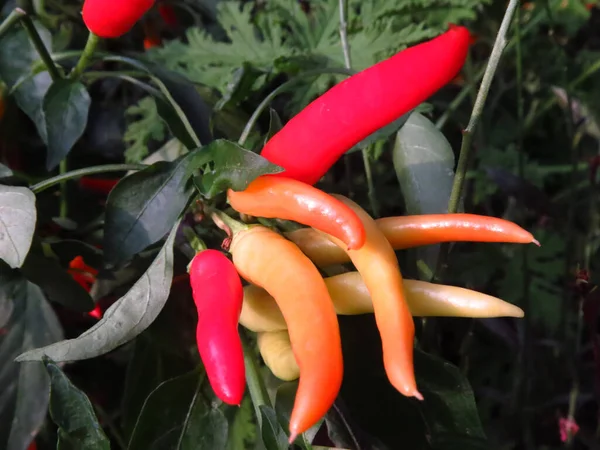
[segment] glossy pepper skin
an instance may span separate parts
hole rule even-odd
[[[441,214],[398,216],[378,219],[375,222],[393,248],[398,250],[445,242],[495,242],[528,244],[532,243],[539,244],[532,234],[514,223],[503,219],[473,214],[456,213],[458,214]],[[329,265],[345,263],[349,261],[349,256],[344,250],[313,229],[309,228],[303,228],[285,234],[287,238],[296,244],[318,267],[325,267]]]
[[[240,405],[245,391],[245,371],[243,350],[238,330],[238,322],[242,308],[243,292],[241,280],[232,262],[221,252],[214,250],[205,250],[196,255],[190,265],[190,281],[194,300],[198,313],[198,321],[196,334],[198,350],[206,371],[210,384],[218,398],[229,405]]]
[[[257,340],[259,351],[266,365],[276,377],[284,381],[292,381],[298,379],[300,375],[300,371],[294,356],[288,332],[285,328],[284,330],[258,333]]]
[[[121,36],[128,32],[136,23],[154,4],[154,0],[85,0],[82,12],[83,20],[88,29],[93,33],[103,38],[116,38]]]
[[[466,28],[454,25],[445,33],[429,41],[404,50],[393,56],[339,83],[311,103],[293,118],[265,144],[261,156],[285,169],[283,173],[272,176],[285,176],[311,184],[315,184],[347,150],[377,130],[389,124],[427,99],[456,76],[465,62],[470,42],[470,34]]]
[[[253,226],[235,234],[231,243],[230,250],[236,268],[242,277],[251,283],[265,289],[276,301],[286,322],[294,355],[300,369],[300,379],[295,401],[290,420],[291,443],[299,433],[304,432],[320,420],[335,401],[341,385],[343,374],[343,365],[339,327],[334,307],[324,282],[319,272],[309,259],[292,243],[273,231],[261,226]]]
[[[404,280],[406,299],[412,315],[422,317],[461,317],[482,318],[505,317],[523,317],[524,313],[521,308],[495,297],[479,292],[459,287],[435,284],[416,280]],[[244,300],[239,324],[256,333],[281,331],[288,328],[274,299],[266,291],[250,284],[244,288]],[[324,279],[334,306],[338,315],[355,315],[373,313],[373,304],[368,290],[360,274],[355,271],[329,277]]]
[[[393,386],[401,393],[406,396],[413,396],[422,400],[422,396],[417,389],[414,373],[413,356],[414,324],[405,296],[402,277],[396,256],[393,249],[373,219],[358,205],[345,197],[335,195],[342,201],[356,212],[365,226],[367,237],[365,244],[360,250],[347,250],[350,258],[357,270],[361,275],[371,296],[376,322],[382,341],[384,365],[388,378]],[[338,246],[343,246],[342,242],[330,235],[324,235]]]
[[[345,243],[347,248],[358,249],[364,244],[366,235],[364,227],[357,215],[352,209],[330,195],[307,184],[288,178],[263,176],[257,178],[243,191],[228,190],[228,200],[233,209],[241,213],[253,216],[291,220],[313,227],[338,238]]]

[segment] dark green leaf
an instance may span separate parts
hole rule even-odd
[[[289,448],[288,437],[280,423],[275,410],[268,406],[264,405],[260,405],[260,410],[262,418],[262,439],[267,450],[286,450]]]
[[[233,142],[225,140],[217,140],[210,144],[210,149],[214,164],[213,171],[205,173],[203,181],[203,192],[209,199],[230,188],[237,191],[244,190],[253,180],[261,175],[279,173],[283,171],[283,169],[271,163],[259,155],[243,148]]]
[[[18,364],[13,360],[18,354],[33,348],[50,344],[63,338],[61,327],[55,314],[38,287],[28,282],[14,271],[10,271],[3,263],[0,272],[0,328],[4,329],[0,337],[0,421],[0,448],[8,450],[26,450],[43,423],[47,413],[49,391],[48,386],[48,377],[42,365],[35,363]]]
[[[190,153],[172,162],[158,162],[143,170],[128,176],[121,180],[110,193],[107,201],[104,240],[105,261],[112,266],[120,264],[159,240],[169,231],[189,201],[191,190],[187,186],[189,177],[208,154],[207,150],[201,149]]]
[[[46,143],[46,125],[42,106],[45,95],[52,82],[50,75],[46,71],[32,75],[32,66],[40,60],[39,55],[31,43],[25,30],[19,27],[15,27],[0,40],[0,77],[10,89],[14,89],[13,94],[18,105],[30,118],[34,123],[42,140]],[[35,23],[36,28],[47,49],[52,50],[52,35],[42,25]]]
[[[279,417],[283,420],[282,425],[285,429],[289,429],[289,423],[295,400],[298,385],[298,381],[292,382],[284,382],[277,390],[275,404],[275,409]],[[304,449],[309,450],[313,447],[310,445],[324,422],[321,419],[319,422],[303,433],[296,439],[295,443]]]
[[[194,372],[164,382],[151,393],[144,404],[127,450],[156,450],[161,449],[180,450],[225,449],[228,431],[228,425],[223,413],[206,402],[201,392],[202,383],[205,377],[195,370]]]
[[[81,449],[92,450],[110,450],[110,443],[99,424],[92,406],[88,398],[82,391],[75,387],[57,365],[45,357],[43,361],[50,378],[51,383],[50,400],[50,415],[58,427],[58,439],[57,450],[77,450]]]
[[[227,106],[236,106],[250,95],[257,80],[262,76],[264,76],[264,72],[258,69],[248,62],[244,62],[241,68],[236,69],[230,82],[229,82],[221,100],[216,104],[215,109],[219,110]]]
[[[351,148],[347,153],[352,153],[366,148],[371,145],[380,140],[384,140],[400,130],[406,123],[411,115],[410,111],[386,126],[378,130],[361,141]]]
[[[20,267],[24,263],[31,244],[36,223],[37,214],[35,204],[36,200],[34,195],[29,189],[21,187],[4,186],[0,185],[0,258],[14,268]]]
[[[424,419],[431,437],[432,447],[438,448],[435,444],[437,439],[445,441],[449,439],[465,439],[480,442],[485,441],[486,437],[480,420],[473,392],[468,381],[457,368],[448,362],[420,351],[415,350],[415,371],[420,391],[425,398],[425,402],[418,402],[418,406]]]
[[[43,244],[50,247],[51,251],[58,259],[61,265],[65,267],[77,256],[82,256],[85,262],[90,266],[96,268],[102,267],[103,261],[102,252],[97,248],[84,242],[72,239],[65,239],[65,240],[46,242]]]
[[[241,407],[235,411],[235,415],[229,427],[229,435],[227,443],[227,450],[249,449],[254,447],[256,445],[257,435],[257,425],[254,416],[251,398],[247,395],[242,402]]]
[[[270,140],[275,134],[281,130],[283,126],[280,118],[276,111],[272,107],[269,110],[270,117],[269,128],[266,136],[265,137],[264,144]]]
[[[63,79],[54,82],[47,91],[43,101],[43,113],[45,117],[46,125],[48,153],[46,165],[48,170],[54,169],[66,156],[85,131],[91,99],[85,86],[79,82]]]
[[[13,174],[12,170],[10,168],[3,164],[0,164],[0,178],[7,178],[12,176]]]
[[[108,352],[129,341],[144,331],[156,318],[164,306],[169,294],[173,273],[173,244],[178,226],[178,222],[172,230],[162,249],[144,275],[135,283],[127,294],[115,302],[104,314],[103,318],[94,326],[76,338],[67,340],[45,347],[35,349],[21,355],[16,359],[20,361],[39,360],[45,355],[56,361],[69,361],[93,358]]]
[[[63,305],[75,311],[86,312],[91,311],[94,307],[94,302],[90,296],[83,287],[73,279],[73,277],[62,268],[57,260],[51,257],[46,257],[39,243],[34,245],[29,253],[21,270],[24,276],[29,280],[40,287],[48,297],[49,300]]]

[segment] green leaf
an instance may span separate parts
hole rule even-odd
[[[378,130],[374,133],[368,136],[350,149],[345,153],[352,153],[364,149],[380,140],[384,140],[395,133],[397,133],[406,123],[411,115],[411,112],[405,114],[388,125]]]
[[[93,450],[110,450],[110,443],[99,424],[92,406],[88,398],[82,391],[75,387],[57,365],[48,358],[44,358],[43,361],[51,380],[50,403],[50,415],[58,427],[58,439],[57,450],[76,450],[80,449]]]
[[[144,275],[135,283],[127,294],[115,302],[105,313],[102,319],[94,326],[76,338],[62,341],[49,346],[35,349],[22,354],[18,357],[17,361],[39,360],[45,355],[56,361],[72,361],[93,358],[108,352],[131,340],[145,330],[156,318],[164,306],[169,294],[173,273],[173,244],[178,226],[178,222],[173,228],[163,247]]]
[[[24,276],[42,289],[50,301],[61,304],[75,311],[84,312],[88,312],[94,309],[95,304],[90,296],[83,287],[76,282],[71,275],[66,272],[54,258],[45,256],[41,246],[39,245],[34,245],[29,253],[21,270]]]
[[[13,174],[12,170],[10,168],[3,164],[0,164],[0,178],[7,178],[12,176]]]
[[[418,401],[417,405],[427,426],[433,448],[447,448],[435,444],[439,441],[446,441],[454,439],[475,442],[484,446],[463,448],[489,448],[489,444],[485,444],[486,438],[479,416],[473,392],[469,383],[460,370],[448,362],[415,349],[415,371],[419,389],[425,399],[424,403]]]
[[[188,153],[174,162],[159,162],[145,169],[123,178],[110,193],[107,200],[105,232],[103,244],[106,262],[111,265],[117,265],[127,260],[162,238],[171,228],[188,203],[191,191],[187,186],[191,173],[208,159],[208,151],[203,149]]]
[[[43,99],[43,113],[46,121],[47,141],[48,150],[46,166],[49,171],[55,168],[66,156],[85,131],[91,100],[85,86],[79,82],[64,79],[53,82]]]
[[[289,423],[295,400],[298,385],[298,381],[292,382],[285,382],[281,384],[276,393],[275,404],[275,409],[282,422],[283,429],[289,429]],[[303,433],[296,439],[295,444],[306,450],[313,449],[311,444],[317,434],[323,423],[323,420],[319,420],[319,422]]]
[[[20,267],[24,263],[32,241],[36,223],[37,214],[35,204],[36,200],[34,194],[27,188],[0,185],[0,258],[14,268]]]
[[[289,448],[288,437],[279,421],[276,411],[271,407],[264,405],[260,405],[260,411],[262,418],[262,438],[267,450],[286,450]]]
[[[236,106],[250,95],[255,84],[259,78],[265,75],[264,71],[258,70],[248,63],[244,62],[240,68],[235,70],[233,74],[232,79],[228,84],[222,97],[216,105],[214,109],[221,109],[227,106]]]
[[[241,406],[235,413],[233,420],[230,424],[229,431],[229,435],[227,443],[227,450],[233,450],[254,448],[257,438],[257,425],[254,419],[252,401],[250,397],[246,396],[242,402]]]
[[[253,180],[262,175],[280,173],[283,169],[271,163],[259,155],[255,153],[245,149],[234,143],[226,140],[217,140],[210,144],[210,149],[214,164],[212,172],[205,172],[203,182],[203,192],[209,199],[230,188],[236,191],[244,190]]]
[[[269,128],[264,140],[265,145],[271,138],[283,128],[282,122],[278,114],[273,108],[269,108],[270,121],[269,122]]]
[[[42,106],[44,98],[52,82],[50,75],[45,71],[36,74],[32,74],[32,66],[40,60],[39,55],[31,43],[25,30],[20,27],[16,27],[0,39],[0,77],[13,92],[17,105],[25,112],[35,125],[42,140],[47,142],[46,124]],[[36,21],[35,26],[43,42],[48,50],[52,52],[52,34]]]
[[[226,447],[228,428],[228,424],[222,412],[205,401],[201,391],[202,384],[205,378],[198,371],[190,373],[167,381],[158,386],[147,398],[139,417],[127,450],[156,450],[161,449],[184,450],[207,450],[222,449]]]
[[[18,275],[15,271],[11,271],[3,263],[0,268],[0,327],[4,331],[0,336],[0,382],[2,394],[0,394],[0,448],[8,450],[26,450],[43,423],[47,413],[49,394],[47,373],[41,364],[19,364],[13,361],[17,355],[32,348],[53,343],[63,338],[62,329],[55,314],[39,288]]]

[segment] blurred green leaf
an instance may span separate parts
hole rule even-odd
[[[79,82],[63,79],[52,83],[43,100],[43,113],[46,121],[47,143],[48,149],[46,166],[49,171],[55,168],[66,156],[85,131],[91,100],[85,86]]]
[[[19,354],[33,348],[50,344],[63,338],[62,328],[55,314],[39,288],[18,275],[15,271],[10,271],[3,263],[0,268],[0,332],[0,381],[1,390],[0,399],[0,448],[7,450],[26,450],[44,422],[47,412],[49,396],[48,376],[42,365],[37,363],[15,363],[14,358]]]
[[[282,122],[277,112],[273,108],[269,108],[270,121],[269,122],[269,128],[264,140],[264,145],[278,132],[283,128]]]
[[[76,388],[56,364],[46,357],[42,360],[50,377],[51,386],[50,397],[50,415],[58,427],[58,439],[57,450],[110,450],[110,443],[99,424],[92,406],[87,396],[80,390]]]
[[[257,424],[254,418],[252,402],[249,396],[246,396],[242,402],[241,407],[235,411],[235,415],[229,427],[229,435],[227,443],[227,450],[247,449],[254,448],[257,438]]]
[[[284,430],[274,409],[265,405],[260,405],[260,410],[262,418],[262,440],[267,450],[287,450],[289,447],[288,436]]]
[[[201,387],[205,378],[198,371],[190,373],[164,382],[153,391],[147,399],[141,412],[127,450],[156,450],[161,449],[184,450],[207,450],[222,449],[226,447],[228,424],[222,412],[208,404],[201,392]]]
[[[108,352],[131,340],[145,330],[156,318],[164,306],[169,294],[173,273],[173,244],[178,226],[178,222],[173,228],[163,247],[147,271],[133,286],[126,295],[115,302],[111,307],[107,309],[102,318],[97,324],[83,333],[79,337],[59,342],[55,344],[29,351],[20,355],[16,360],[21,361],[39,360],[45,355],[56,361],[72,361],[93,358]]]
[[[19,267],[24,263],[30,248],[37,220],[36,201],[35,195],[29,189],[21,187],[5,186],[0,185],[0,258],[13,268]]]
[[[289,423],[295,400],[298,385],[298,381],[292,382],[285,382],[277,389],[275,401],[275,409],[282,422],[283,429],[289,429]],[[303,433],[296,439],[295,444],[306,450],[310,450],[312,446],[311,444],[317,434],[323,423],[321,419],[319,422]]]

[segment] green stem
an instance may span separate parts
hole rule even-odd
[[[347,33],[347,22],[349,3],[347,0],[339,0],[339,27],[340,39],[344,57],[345,66],[347,69],[351,69],[351,57],[350,50]]]
[[[517,0],[510,0],[495,41],[472,112],[467,128],[463,132],[463,136],[458,163],[448,206],[448,213],[456,213],[459,205],[465,180],[471,152],[471,144],[472,138],[485,104],[489,90],[503,52],[507,42],[506,36],[514,12],[519,3]]]
[[[56,81],[62,78],[62,76],[52,59],[32,20],[27,14],[23,14],[21,18],[21,22],[28,35],[30,40],[37,51],[48,71],[53,81]]]
[[[21,20],[26,13],[21,9],[17,8],[12,11],[0,25],[0,38],[4,36],[17,22]]]
[[[216,225],[220,228],[227,233],[229,238],[233,238],[236,234],[245,230],[249,228],[248,226],[232,218],[226,214],[221,211],[217,210],[210,210],[210,215]]]
[[[70,79],[75,80],[79,78],[90,63],[100,39],[96,34],[90,32],[85,46],[81,55],[76,65],[72,70],[69,76]]]
[[[248,339],[244,330],[240,330],[240,335],[244,351],[244,359],[246,374],[247,385],[253,405],[259,426],[262,427],[262,416],[260,410],[261,405],[271,406],[269,397],[260,374],[257,361],[253,351],[248,344]]]
[[[343,68],[326,68],[324,69],[318,69],[307,71],[284,83],[275,89],[270,93],[265,98],[257,107],[248,121],[238,141],[239,146],[243,146],[250,134],[258,119],[262,113],[274,98],[278,95],[291,89],[296,84],[306,78],[327,74],[336,74],[350,76],[356,72]]]
[[[108,165],[96,166],[88,168],[80,169],[65,173],[48,179],[36,184],[30,188],[33,193],[37,194],[51,187],[64,181],[89,175],[101,173],[126,171],[135,170],[142,170],[148,167],[147,165],[139,164],[112,164]]]
[[[60,181],[60,210],[59,217],[64,218],[68,216],[67,186],[67,181],[68,180],[64,179]],[[59,172],[62,177],[67,173],[67,162],[64,158],[60,163],[59,168]]]

